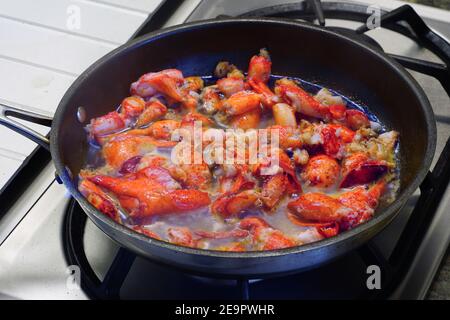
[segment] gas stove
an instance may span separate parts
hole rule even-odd
[[[206,19],[234,17],[276,17],[301,20],[322,25],[365,42],[389,54],[407,68],[425,90],[436,115],[438,131],[438,143],[432,171],[392,223],[374,239],[359,249],[327,265],[298,274],[268,279],[219,279],[190,274],[145,260],[118,246],[91,223],[78,205],[55,179],[54,170],[46,151],[38,149],[0,196],[2,207],[0,214],[0,298],[23,299],[346,299],[421,299],[425,297],[450,241],[450,188],[448,184],[450,176],[450,144],[446,142],[450,134],[450,75],[439,47],[430,42],[431,31],[423,27],[420,15],[432,30],[450,39],[450,12],[419,7],[398,7],[404,3],[380,1],[381,28],[367,31],[364,23],[370,15],[369,2],[264,0],[254,1],[216,0],[190,0],[186,1],[167,1],[151,14],[132,37],[136,37],[165,26]],[[381,270],[381,289],[368,289],[367,282],[372,265]]]

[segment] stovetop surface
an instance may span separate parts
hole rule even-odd
[[[55,298],[60,299],[80,299],[89,298],[88,294],[71,285],[61,235],[61,231],[70,197],[62,186],[57,184],[52,177],[53,167],[49,165],[30,187],[30,191],[41,189],[45,185],[45,192],[35,202],[22,207],[18,205],[11,209],[24,217],[0,246],[0,297],[35,299]],[[368,275],[363,250],[354,252],[328,265],[316,270],[285,278],[250,282],[250,294],[252,299],[281,298],[303,299],[312,298],[348,298],[363,297],[370,294],[365,284]],[[126,278],[120,294],[122,298],[152,298],[156,299],[173,298],[241,298],[241,293],[234,280],[214,280],[188,275],[164,266],[158,265],[137,257]],[[119,249],[117,245],[104,235],[98,228],[87,221],[83,240],[87,257],[96,275],[102,280]],[[437,156],[441,152],[450,133],[450,99],[436,79],[414,72],[410,72],[424,89],[436,114],[438,131]],[[220,14],[234,16],[263,6],[295,1],[266,0],[254,1],[207,0],[202,2],[196,7],[198,1],[183,9],[193,11],[187,21],[212,18]],[[376,29],[367,33],[383,46],[385,52],[438,62],[438,58],[428,50],[420,47],[408,38],[387,30]],[[419,195],[418,190],[408,202],[397,218],[371,242],[385,259],[388,259],[414,207]],[[355,29],[361,23],[327,19],[327,24]],[[442,214],[450,209],[450,189],[448,189],[437,213]],[[438,31],[450,38],[450,24]],[[399,293],[395,293],[390,297],[405,297],[404,291]],[[439,223],[450,223],[448,216]],[[18,203],[27,201],[25,193]],[[426,292],[419,292],[417,297],[423,297]],[[414,282],[410,281],[405,285],[414,286]],[[185,17],[171,23],[184,21]],[[248,8],[243,5],[251,4],[253,8]],[[412,279],[418,274],[411,274]]]

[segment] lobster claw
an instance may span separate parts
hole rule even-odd
[[[87,178],[89,181],[112,192],[119,198],[121,205],[127,209],[130,213],[130,218],[144,219],[157,215],[175,213],[180,213],[205,207],[210,204],[210,199],[208,193],[196,190],[179,190],[179,185],[170,175],[167,169],[160,167],[148,167],[138,172],[125,177],[116,178],[108,176],[99,175]]]
[[[291,247],[296,245],[295,241],[281,232],[282,231],[272,228],[264,219],[257,217],[249,217],[242,219],[239,225],[240,229],[248,230],[252,238],[252,242],[257,246],[259,250],[271,250],[287,248]]]
[[[336,235],[342,230],[348,230],[370,219],[374,213],[375,209],[378,205],[378,201],[384,190],[386,185],[385,181],[382,179],[369,188],[361,186],[356,187],[347,192],[341,194],[337,199],[324,194],[318,193],[307,193],[302,195],[292,202],[288,203],[288,209],[287,216],[292,223],[304,227],[315,227],[320,234],[325,237],[330,237]]]
[[[224,217],[234,216],[254,206],[260,197],[260,195],[254,190],[246,190],[236,194],[225,194],[217,198],[212,204],[211,209],[214,214],[218,214]]]
[[[316,186],[322,188],[326,188],[334,185],[338,177],[340,169],[339,165],[335,159],[326,155],[318,155],[309,159],[308,163],[306,165],[303,170],[302,175],[303,179],[307,181],[311,185]]]
[[[311,192],[303,194],[293,201],[289,202],[287,206],[288,210],[301,219],[296,221],[306,220],[314,223],[325,224],[333,223],[340,220],[351,211],[351,210],[342,204],[339,200],[324,194]]]
[[[340,222],[340,226],[341,230],[346,230],[358,225],[370,219],[373,215],[376,207],[378,206],[379,200],[385,189],[386,183],[383,178],[368,188],[364,186],[358,186],[347,192],[340,195],[338,200],[344,205],[352,210],[352,214],[345,215]]]
[[[287,215],[288,219],[294,224],[303,227],[315,227],[318,233],[325,238],[329,238],[335,236],[339,234],[340,228],[340,223],[336,222],[325,223],[305,220],[292,213],[288,212]]]
[[[99,187],[89,180],[84,179],[80,182],[79,189],[80,191],[95,208],[109,217],[113,219],[117,222],[120,222],[120,217],[117,209],[114,204],[105,192]]]
[[[378,179],[387,173],[388,167],[385,161],[374,160],[370,160],[366,154],[362,153],[355,153],[348,157],[343,161],[342,173],[343,179],[340,185],[341,188],[348,188],[357,185],[361,185],[370,183]]]
[[[316,228],[317,230],[323,237],[328,238],[336,236],[339,233],[340,227],[339,223],[335,222],[330,224],[317,227]]]

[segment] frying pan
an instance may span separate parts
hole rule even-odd
[[[316,267],[350,251],[361,245],[383,229],[396,215],[405,202],[418,187],[428,171],[434,154],[436,141],[436,129],[434,115],[425,94],[416,82],[401,66],[384,54],[366,45],[321,27],[298,22],[264,18],[250,19],[245,18],[208,21],[182,25],[154,32],[125,44],[97,61],[80,76],[67,91],[57,108],[52,124],[49,140],[8,117],[12,116],[45,124],[49,122],[48,118],[4,106],[0,110],[0,121],[5,125],[37,142],[50,151],[59,176],[68,190],[95,224],[121,246],[149,259],[193,272],[218,276],[260,278],[272,275],[300,271]],[[400,187],[397,199],[389,206],[379,209],[373,219],[355,228],[328,239],[288,249],[258,252],[223,252],[183,247],[146,237],[115,222],[94,208],[77,190],[77,177],[86,160],[88,147],[87,136],[83,128],[88,123],[79,121],[77,115],[81,106],[85,109],[86,121],[111,111],[129,92],[129,85],[144,73],[169,68],[181,69],[185,75],[210,75],[219,60],[228,60],[245,70],[250,57],[264,47],[270,51],[273,62],[273,74],[299,77],[333,89],[366,105],[389,128],[400,131]]]

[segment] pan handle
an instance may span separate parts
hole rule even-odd
[[[50,143],[49,139],[45,136],[26,126],[21,123],[14,120],[9,117],[12,117],[28,121],[33,123],[40,124],[46,126],[51,127],[52,123],[52,118],[48,116],[39,114],[31,111],[27,111],[23,110],[0,103],[0,124],[5,126],[18,133],[30,139],[41,146],[50,151]]]

